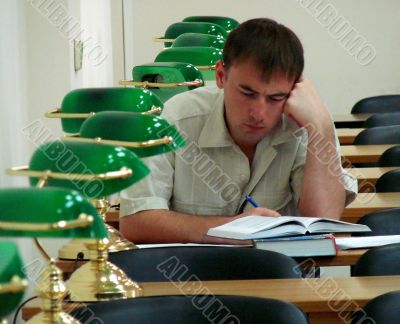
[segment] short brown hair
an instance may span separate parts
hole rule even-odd
[[[257,18],[243,22],[229,34],[223,52],[223,62],[226,69],[238,62],[250,59],[261,69],[263,77],[267,80],[275,73],[281,73],[288,77],[297,81],[303,72],[304,66],[304,61],[303,48],[299,39],[293,31],[271,19],[265,18]]]

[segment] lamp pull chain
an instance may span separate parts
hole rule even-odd
[[[39,250],[42,256],[48,261],[52,260],[51,259],[51,258],[48,254],[44,249],[37,238],[35,238],[33,239],[36,246]]]

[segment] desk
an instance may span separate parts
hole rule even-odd
[[[399,166],[395,167],[382,167],[360,168],[347,168],[346,171],[353,175],[358,180],[359,186],[359,190],[363,190],[363,187],[365,187],[365,183],[368,182],[373,185],[375,185],[378,178],[381,176],[385,173],[400,168]],[[361,192],[363,191],[358,191]]]
[[[211,281],[204,281],[194,284],[166,282],[158,283],[141,283],[145,296],[180,295],[184,294],[189,296],[196,293],[196,290],[202,289],[203,293],[215,294],[251,296],[277,299],[286,301],[295,304],[309,314],[310,324],[325,323],[344,323],[337,315],[338,313],[350,319],[350,312],[361,308],[370,300],[380,295],[400,288],[400,276],[383,276],[378,277],[327,278],[309,279],[279,279],[257,280]],[[22,317],[25,321],[38,312],[39,301],[34,300],[26,304],[22,311]]]
[[[364,128],[338,128],[340,129],[336,129],[337,137],[338,135],[339,143],[342,145],[348,145],[353,144],[355,138],[360,132],[364,130]]]
[[[354,201],[346,207],[342,216],[341,219],[342,220],[354,223],[360,218],[364,215],[370,212],[377,210],[389,208],[400,207],[400,193],[394,192],[387,192],[383,193],[359,193]],[[106,221],[109,222],[114,222],[114,223],[119,221],[119,215],[117,211],[111,211],[106,214]]]
[[[382,193],[359,193],[354,201],[346,207],[340,219],[349,222],[353,223],[357,222],[360,218],[366,214],[374,211],[383,209],[399,207],[400,205],[400,192],[384,192]]]
[[[397,145],[395,144],[383,144],[379,145],[346,145],[340,146],[340,150],[343,161],[347,160],[353,163],[365,163],[378,162],[379,159],[383,152],[392,147]]]
[[[316,266],[322,267],[333,266],[348,266],[355,265],[358,260],[364,253],[368,251],[368,249],[355,249],[353,250],[342,250],[338,251],[336,256],[328,257],[315,257],[311,258],[315,261]],[[301,262],[301,258],[294,258],[299,262]]]
[[[105,217],[106,223],[111,224],[116,228],[119,228],[119,210],[115,209],[112,209],[107,212]],[[116,225],[118,226],[114,226],[114,224],[118,224]]]
[[[362,114],[354,114],[348,113],[350,114],[334,114],[333,116],[333,120],[336,128],[358,128],[363,127],[364,122],[373,114],[368,113]]]

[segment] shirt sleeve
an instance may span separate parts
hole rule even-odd
[[[131,215],[143,210],[158,209],[164,209],[168,210],[170,207],[170,201],[173,193],[175,165],[175,153],[172,152],[142,159],[142,160],[150,169],[150,174],[140,181],[125,190],[121,192],[120,201],[120,217]],[[171,124],[175,124],[174,114],[169,111],[174,109],[179,103],[174,96],[165,102],[161,117],[165,119]]]
[[[120,216],[122,217],[134,214],[140,211],[154,209],[169,209],[171,196],[173,191],[174,163],[174,153],[169,153],[146,158],[142,160],[150,169],[150,174],[140,181],[127,189],[121,192],[121,203]]]

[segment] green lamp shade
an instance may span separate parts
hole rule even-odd
[[[80,134],[82,138],[99,138],[107,140],[122,141],[127,143],[132,142],[144,142],[161,139],[167,136],[172,137],[172,143],[146,147],[131,147],[129,148],[140,157],[146,157],[165,153],[176,150],[182,147],[186,144],[184,139],[179,133],[176,128],[161,117],[124,112],[102,112],[86,120],[82,126]],[[118,127],[111,127],[114,125],[118,125]]]
[[[0,243],[0,286],[9,284],[13,277],[17,276],[20,278],[25,278],[25,275],[23,271],[23,265],[15,243],[5,241]],[[22,290],[17,292],[10,292],[0,293],[0,320],[6,316],[10,313],[18,306],[21,301],[23,297],[24,293]]]
[[[173,43],[171,47],[212,47],[220,49],[224,49],[223,48],[225,44],[225,39],[221,37],[213,35],[202,34],[196,33],[185,33],[178,36]]]
[[[62,141],[58,140],[44,144],[37,149],[32,156],[29,167],[29,171],[43,171],[50,170],[51,172],[71,175],[71,179],[56,179],[49,176],[48,183],[49,186],[63,187],[79,191],[87,197],[96,198],[107,196],[120,191],[130,186],[144,177],[149,173],[149,169],[140,160],[134,153],[129,150],[122,147],[116,147],[108,145],[99,145],[95,143],[82,143]],[[109,172],[116,172],[127,168],[132,170],[132,175],[123,177],[112,178],[108,177],[99,179],[99,177],[88,180],[79,179],[79,175],[103,175]],[[106,126],[109,130],[118,129],[120,128],[118,124],[111,123]],[[39,177],[31,177],[30,182],[32,186],[37,184]],[[137,115],[152,118],[151,116],[137,114]],[[97,115],[88,119],[87,121],[97,116]],[[103,114],[103,112],[97,114]]]
[[[166,39],[176,39],[180,35],[186,33],[196,33],[212,35],[223,37],[225,40],[227,36],[227,31],[219,25],[207,22],[177,22],[169,26],[165,32],[164,37]],[[170,47],[172,43],[166,42],[164,47]]]
[[[239,25],[239,22],[233,18],[221,16],[191,16],[183,19],[183,22],[207,22],[219,25],[220,26],[228,32],[228,33],[234,29]]]
[[[203,75],[206,80],[211,80],[215,79],[215,72],[213,68],[218,60],[222,60],[222,50],[220,49],[209,47],[171,47],[160,52],[155,59],[155,62],[186,62],[194,65],[200,69]]]
[[[61,113],[71,114],[76,113],[88,113],[104,111],[120,111],[145,112],[149,110],[153,107],[164,107],[159,98],[152,92],[148,90],[140,88],[116,88],[91,88],[77,89],[70,92],[63,99],[61,107]],[[65,133],[78,133],[85,118],[62,118],[62,128]]]
[[[154,83],[176,83],[189,82],[199,80],[204,84],[204,80],[202,74],[193,64],[173,62],[162,62],[160,63],[151,63],[135,66],[132,70],[132,77],[133,81],[141,82],[146,81]],[[180,87],[162,88],[150,88],[148,89],[164,102],[173,96],[179,93],[197,88],[197,86],[178,86]]]
[[[39,237],[62,238],[68,237],[77,238],[106,238],[107,234],[104,223],[94,207],[86,198],[76,191],[62,188],[48,187],[44,188],[20,188],[0,189],[0,203],[2,207],[2,211],[0,215],[0,236],[13,237]],[[47,228],[39,230],[31,224],[40,225],[53,224],[57,222],[63,221],[67,222],[76,221],[81,214],[91,215],[94,218],[92,224],[84,226],[71,228]],[[25,227],[19,229],[12,229],[5,227],[4,223],[11,223],[11,227],[19,225]]]

